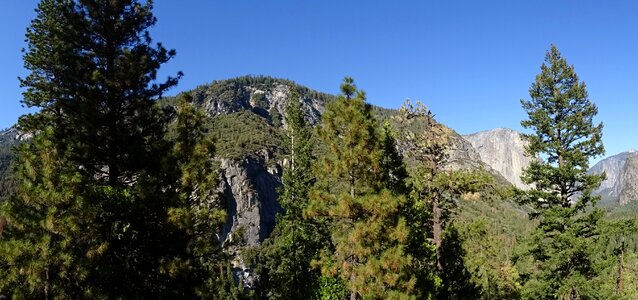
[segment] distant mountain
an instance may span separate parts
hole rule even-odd
[[[624,152],[605,158],[593,166],[588,172],[592,174],[600,174],[605,171],[607,178],[602,182],[600,188],[594,194],[601,195],[603,204],[613,204],[617,203],[621,205],[625,205],[633,201],[638,200],[638,153],[634,150]]]
[[[530,164],[531,159],[524,155],[525,142],[521,138],[521,134],[511,129],[503,128],[499,128],[462,136],[476,149],[479,154],[482,161],[501,174],[505,179],[516,187],[524,189],[529,188],[521,181],[522,170]]]

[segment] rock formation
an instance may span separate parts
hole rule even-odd
[[[590,168],[588,173],[593,174],[601,174],[605,171],[606,179],[601,184],[601,186],[593,193],[602,197],[603,202],[617,202],[623,185],[624,185],[624,181],[621,176],[627,160],[631,153],[636,151],[629,151],[627,152],[623,152],[606,158],[600,161]]]
[[[478,153],[482,161],[498,172],[509,182],[519,188],[527,189],[529,187],[521,181],[522,170],[530,164],[531,158],[525,156],[525,143],[521,138],[521,134],[513,130],[505,128],[499,128],[463,136],[473,147]]]
[[[631,202],[638,200],[638,153],[634,152],[629,152],[627,158],[620,175],[619,198],[619,205],[625,205]]]

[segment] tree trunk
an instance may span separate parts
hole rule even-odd
[[[435,195],[433,203],[433,237],[435,246],[437,269],[442,272],[441,254],[442,238],[442,210],[439,205],[438,197]]]
[[[2,237],[2,235],[4,227],[6,224],[6,219],[1,217],[0,218],[0,240]]]
[[[622,295],[624,288],[624,247],[625,249],[624,236],[621,244],[620,253],[620,262],[618,278],[617,285],[617,294]]]
[[[49,271],[48,266],[45,270],[45,278],[44,295],[46,300],[50,299],[49,298],[49,291],[50,287],[49,278]]]

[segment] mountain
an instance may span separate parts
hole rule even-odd
[[[211,201],[223,201],[227,211],[227,219],[218,236],[226,252],[233,258],[232,265],[234,274],[244,277],[244,282],[249,285],[253,281],[251,273],[244,262],[241,253],[245,247],[257,246],[270,235],[275,225],[277,214],[284,212],[278,201],[278,195],[282,186],[282,167],[285,163],[283,135],[286,127],[285,108],[294,88],[303,104],[304,116],[311,125],[319,124],[325,105],[336,98],[331,95],[315,91],[288,80],[261,76],[247,76],[225,80],[216,81],[185,92],[193,96],[193,101],[207,113],[210,132],[215,141],[216,155],[215,159],[219,166],[219,184],[216,191],[223,197]],[[484,198],[459,199],[459,212],[456,218],[466,227],[477,222],[488,225],[499,232],[508,232],[501,238],[515,240],[529,228],[526,213],[517,203],[487,194]],[[481,156],[470,143],[452,129],[446,128],[452,144],[448,153],[448,169],[482,169],[491,173],[499,184],[507,184],[506,179],[481,160]],[[396,127],[397,110],[373,107],[374,113],[381,124],[387,122]],[[0,149],[8,149],[17,142],[18,132],[14,129],[0,133]],[[169,110],[176,103],[177,97],[165,97],[158,102]],[[314,144],[316,154],[326,150],[318,139]],[[414,145],[398,144],[399,151],[403,153]],[[409,169],[415,162],[406,159]],[[4,174],[0,168],[0,177]]]
[[[498,172],[509,182],[519,188],[525,189],[529,187],[521,181],[522,170],[530,164],[531,159],[524,155],[525,142],[521,138],[521,134],[511,129],[503,128],[499,128],[462,136],[467,140],[479,154],[482,161]]]
[[[625,205],[631,202],[638,200],[638,153],[634,152],[630,152],[628,156],[622,170],[619,181],[620,185],[619,202],[620,205]]]
[[[211,83],[186,92],[191,94],[194,100],[211,118],[211,131],[216,141],[217,155],[221,165],[220,176],[220,189],[225,196],[229,208],[228,213],[229,217],[220,237],[224,241],[231,241],[234,237],[233,233],[241,232],[245,245],[256,245],[269,235],[273,228],[276,214],[282,211],[277,201],[277,191],[281,184],[281,173],[283,162],[283,131],[286,125],[284,115],[287,102],[290,98],[292,89],[296,90],[300,97],[306,121],[315,126],[319,123],[326,104],[334,100],[334,96],[312,90],[288,80],[261,76],[245,76]],[[498,181],[504,182],[503,178],[482,161],[473,146],[450,128],[452,146],[449,155],[449,169],[484,169],[494,174]],[[387,121],[394,124],[398,110],[374,107],[375,114],[381,123]],[[323,151],[321,143],[317,141],[317,152]],[[164,99],[167,104],[171,104],[175,98]]]
[[[245,76],[231,79],[216,81],[185,92],[192,96],[194,102],[210,116],[209,124],[211,133],[216,142],[216,158],[220,167],[218,192],[222,194],[228,210],[228,219],[220,234],[220,240],[232,244],[251,246],[257,245],[268,236],[274,227],[277,214],[283,211],[277,200],[278,190],[281,186],[282,165],[284,160],[283,131],[286,126],[284,115],[287,102],[290,98],[293,89],[299,94],[306,119],[312,125],[318,124],[327,103],[334,100],[335,96],[312,90],[288,80],[262,76]],[[448,127],[451,140],[448,169],[483,169],[492,173],[499,182],[505,182],[504,178],[496,171],[482,161],[482,156],[468,141]],[[387,121],[394,125],[398,110],[374,107],[374,111],[381,124]],[[7,150],[17,139],[17,130],[11,129],[0,133],[0,142]],[[159,101],[162,105],[172,106],[178,97],[166,97]],[[316,141],[317,152],[324,151],[320,142]],[[7,151],[6,162],[10,160],[10,151]]]
[[[479,154],[482,161],[498,172],[510,183],[520,188],[529,188],[521,180],[522,170],[532,161],[524,153],[525,142],[521,138],[521,134],[513,130],[505,128],[499,128],[462,136],[464,137]],[[617,203],[622,206],[638,199],[638,152],[631,150],[603,159],[588,170],[589,174],[600,174],[605,171],[607,177],[593,194],[602,196],[602,205],[612,205]]]
[[[604,171],[607,177],[601,184],[600,188],[594,193],[601,196],[603,204],[613,204],[617,203],[621,205],[625,205],[635,200],[638,200],[638,169],[638,153],[634,149],[629,151],[620,153],[606,158],[600,161],[587,171],[592,174],[602,174]]]

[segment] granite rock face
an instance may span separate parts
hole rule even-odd
[[[227,220],[220,234],[220,242],[236,244],[246,246],[255,246],[269,236],[275,225],[275,216],[283,210],[277,200],[277,189],[281,187],[281,166],[273,161],[268,152],[264,151],[255,157],[251,156],[236,160],[221,159],[219,191],[223,193],[227,208]],[[241,235],[233,234],[241,231]],[[241,239],[241,241],[234,240],[232,239]]]
[[[624,152],[611,156],[600,161],[591,168],[587,173],[594,174],[600,174],[604,172],[607,178],[602,182],[600,187],[593,194],[600,195],[603,202],[612,203],[616,203],[623,205],[638,200],[638,153],[635,149],[630,151]]]
[[[246,83],[240,78],[223,81],[215,82],[208,86],[203,86],[192,91],[194,102],[204,109],[210,117],[249,110],[267,119],[273,118],[273,114],[284,116],[287,103],[292,93],[292,88],[296,88],[300,98],[306,119],[310,124],[317,124],[320,120],[326,102],[332,99],[330,95],[310,90],[304,87],[298,86],[292,82],[286,80],[254,77],[243,77],[248,78]],[[285,125],[285,118],[281,118],[281,125]]]
[[[463,136],[473,147],[478,153],[482,161],[498,172],[509,182],[519,188],[526,189],[530,187],[522,182],[521,177],[523,171],[533,160],[525,155],[525,148],[526,142],[521,138],[521,134],[511,129],[503,128],[499,128]]]
[[[619,205],[625,205],[631,202],[638,200],[638,153],[632,152],[628,153],[626,161],[621,173],[619,183],[620,183],[619,192]]]
[[[628,158],[634,151],[627,151],[629,152],[624,152],[605,158],[597,163],[589,169],[588,173],[593,174],[601,174],[604,172],[606,175],[606,179],[602,181],[601,185],[595,192],[596,195],[600,195],[605,202],[617,202],[624,182],[621,176]]]

